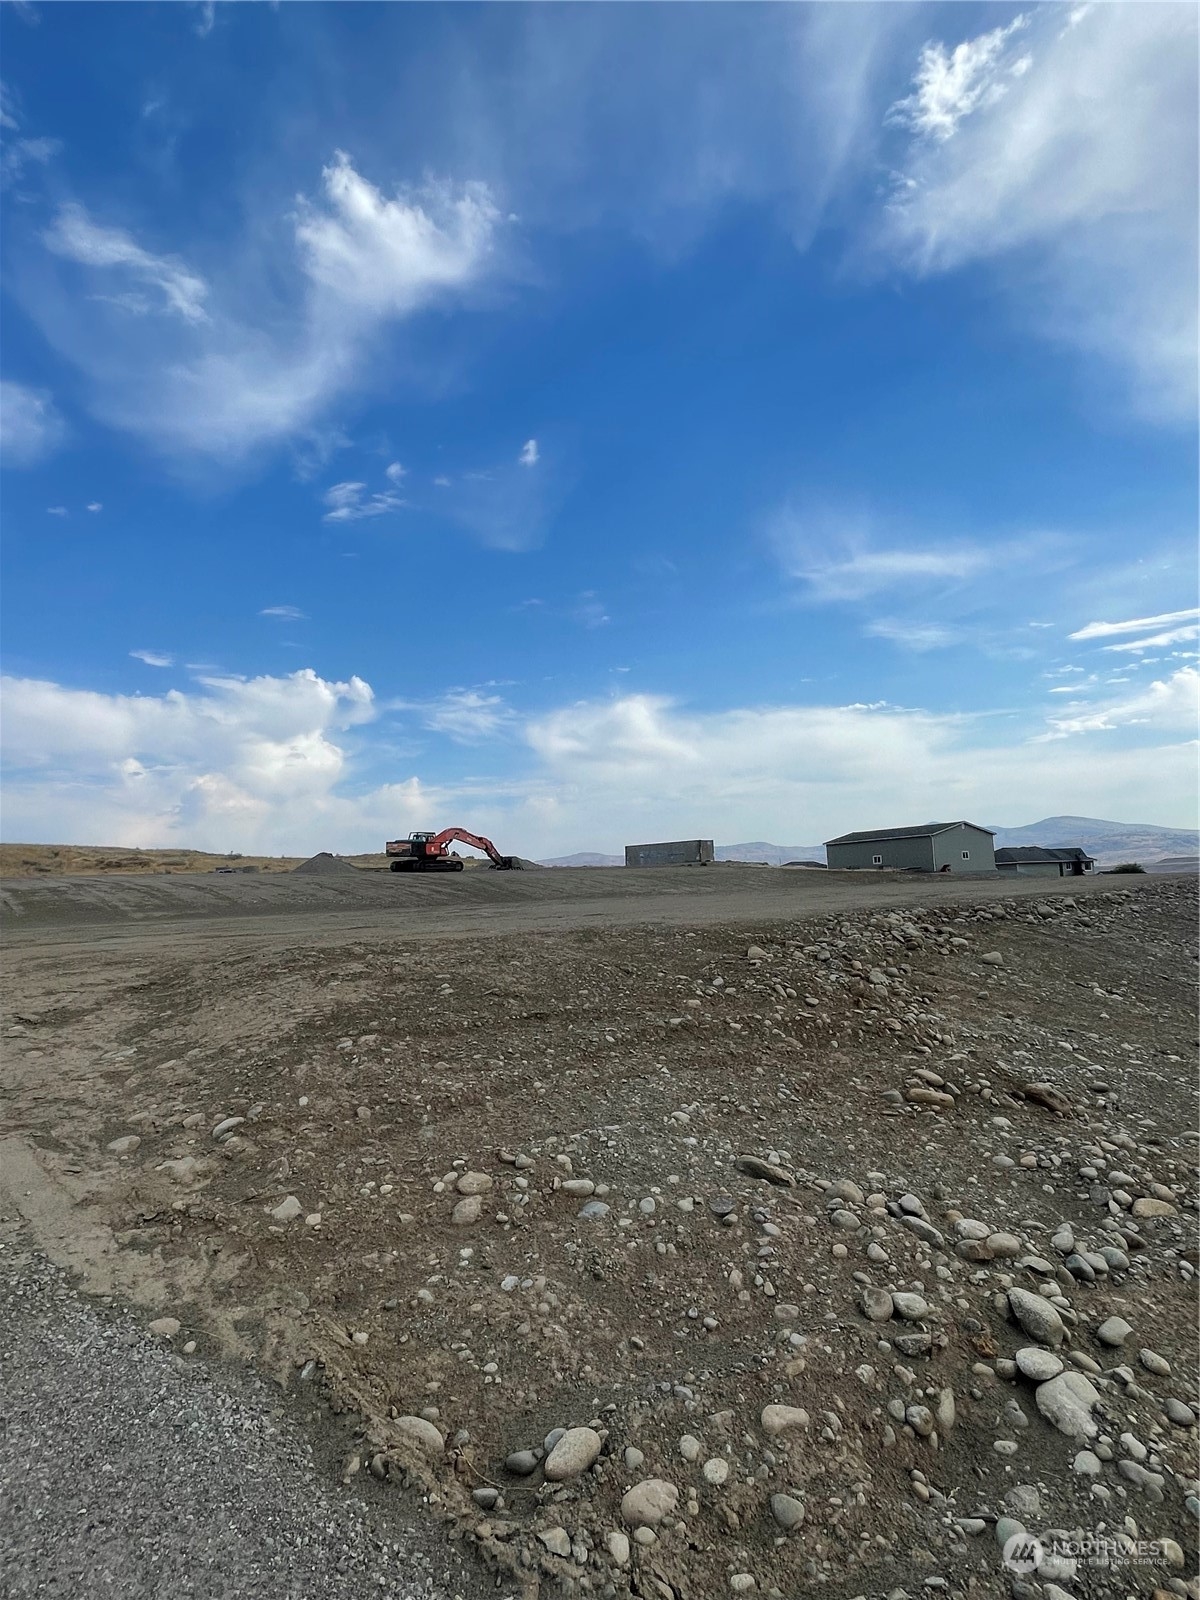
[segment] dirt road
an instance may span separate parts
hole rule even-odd
[[[938,1577],[951,1597],[1007,1586],[996,1530],[1104,1532],[1159,1542],[1139,1569],[1050,1566],[1040,1576],[1096,1600],[1188,1583],[1195,1568],[1194,1463],[1196,884],[1169,878],[1023,883],[899,879],[722,868],[710,872],[481,874],[422,881],[188,882],[9,884],[0,1181],[33,1237],[89,1287],[197,1342],[197,1359],[239,1359],[359,1423],[361,1467],[445,1525],[524,1592],[707,1600],[723,1593],[876,1595]],[[570,1462],[554,1462],[557,1430],[570,1429]]]

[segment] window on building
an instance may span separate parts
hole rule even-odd
[[[967,860],[969,859],[969,852],[964,850],[962,853],[962,859]]]
[[[872,863],[876,865],[881,865],[883,860],[882,856],[877,854],[872,856]]]

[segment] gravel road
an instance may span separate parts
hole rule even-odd
[[[385,1489],[373,1508],[316,1466],[312,1450],[267,1387],[247,1373],[211,1370],[150,1339],[132,1319],[86,1303],[58,1270],[17,1240],[0,1243],[0,1595],[160,1600],[165,1595],[221,1600],[343,1600],[347,1594],[385,1594],[392,1600],[472,1600],[497,1593],[481,1571],[467,1570],[434,1529],[403,1525]]]

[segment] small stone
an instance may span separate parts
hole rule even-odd
[[[452,1225],[459,1226],[465,1226],[473,1224],[479,1221],[482,1211],[482,1199],[477,1195],[471,1195],[459,1201],[454,1207],[450,1219]]]
[[[735,1169],[748,1176],[769,1182],[777,1186],[794,1187],[795,1180],[792,1175],[779,1166],[752,1155],[739,1155],[734,1162]]]
[[[141,1138],[136,1135],[126,1135],[110,1141],[106,1148],[111,1153],[118,1156],[123,1156],[134,1153],[141,1146]]]
[[[405,1415],[393,1420],[391,1425],[403,1438],[416,1446],[425,1454],[434,1457],[441,1456],[445,1448],[444,1438],[436,1426],[427,1419],[412,1415]]]
[[[1009,1288],[1007,1296],[1010,1309],[1015,1319],[1024,1331],[1043,1344],[1058,1347],[1064,1342],[1066,1335],[1065,1325],[1055,1308],[1043,1297],[1017,1287]]]
[[[623,1453],[623,1458],[626,1469],[632,1472],[639,1470],[644,1465],[645,1459],[644,1453],[635,1446],[627,1446]]]
[[[702,1451],[701,1441],[692,1435],[686,1434],[681,1437],[679,1444],[680,1452],[684,1459],[690,1463],[696,1463]]]
[[[605,1202],[593,1199],[586,1202],[578,1213],[579,1218],[590,1221],[601,1220],[609,1214],[610,1208]]]
[[[289,1194],[282,1202],[271,1211],[272,1218],[278,1223],[283,1224],[294,1220],[303,1213],[303,1208],[297,1197]]]
[[[1132,1215],[1139,1218],[1158,1218],[1178,1215],[1178,1207],[1172,1203],[1149,1197],[1142,1197],[1135,1200],[1132,1207]]]
[[[1073,1470],[1078,1475],[1090,1477],[1098,1476],[1102,1470],[1102,1463],[1099,1457],[1090,1450],[1081,1450],[1075,1457],[1072,1464]]]
[[[536,1469],[539,1462],[539,1455],[531,1449],[523,1449],[511,1453],[505,1458],[504,1465],[506,1471],[518,1476],[530,1476]]]
[[[746,1573],[735,1573],[729,1577],[729,1588],[731,1593],[738,1594],[750,1593],[756,1589],[757,1585],[756,1580],[752,1574]]]
[[[1042,1513],[1040,1494],[1036,1486],[1029,1484],[1017,1484],[1005,1493],[1003,1502],[1006,1509],[1011,1515],[1026,1524],[1040,1520]]]
[[[483,1486],[472,1491],[472,1497],[475,1503],[485,1510],[491,1510],[495,1507],[500,1497],[499,1492],[496,1488],[489,1486]]]
[[[181,1323],[177,1318],[167,1316],[155,1319],[148,1324],[149,1332],[160,1338],[171,1339],[180,1331]]]
[[[213,1140],[220,1141],[236,1128],[242,1125],[245,1120],[244,1117],[232,1116],[222,1120],[213,1128],[211,1136]]]
[[[489,1174],[475,1171],[469,1171],[462,1174],[458,1179],[455,1186],[458,1193],[468,1196],[485,1194],[493,1188],[493,1179]]]
[[[630,1542],[628,1537],[623,1531],[613,1530],[606,1535],[605,1543],[611,1557],[616,1564],[622,1567],[628,1564],[630,1556]]]
[[[630,1488],[621,1499],[621,1515],[626,1524],[636,1528],[656,1526],[666,1517],[674,1512],[678,1503],[679,1493],[675,1485],[664,1479],[650,1478]]]
[[[896,1314],[905,1320],[912,1321],[924,1320],[930,1316],[930,1308],[922,1296],[907,1292],[898,1292],[890,1296]]]
[[[585,1198],[592,1195],[595,1189],[595,1184],[593,1180],[586,1178],[571,1178],[564,1181],[561,1186],[563,1192],[573,1197]]]
[[[1096,1336],[1101,1343],[1111,1347],[1121,1347],[1133,1330],[1129,1323],[1120,1317],[1112,1316],[1102,1323],[1096,1330]]]
[[[575,1427],[565,1431],[552,1448],[546,1459],[544,1469],[546,1479],[553,1482],[566,1481],[579,1476],[591,1466],[599,1456],[602,1446],[602,1439],[594,1430],[588,1427]]]
[[[571,1540],[565,1530],[560,1527],[554,1527],[537,1532],[537,1538],[550,1553],[565,1558],[571,1556]]]
[[[1059,1375],[1064,1369],[1064,1363],[1052,1353],[1039,1347],[1031,1346],[1016,1351],[1015,1359],[1017,1367],[1022,1374],[1036,1382],[1045,1382]]]
[[[1021,1253],[1022,1246],[1020,1241],[1015,1235],[1005,1232],[998,1232],[988,1235],[986,1242],[987,1246],[994,1257],[1015,1257]]]
[[[1196,1415],[1190,1406],[1173,1397],[1165,1400],[1164,1409],[1169,1420],[1176,1426],[1187,1428],[1194,1427],[1196,1423]]]
[[[1078,1371],[1067,1371],[1040,1385],[1034,1393],[1038,1411],[1068,1438],[1090,1440],[1097,1437],[1099,1429],[1091,1414],[1093,1407],[1100,1401],[1100,1395],[1088,1378]]]
[[[729,1477],[730,1467],[729,1462],[721,1456],[714,1456],[704,1463],[702,1470],[702,1475],[706,1482],[715,1487],[719,1487],[725,1483]]]
[[[865,1314],[870,1321],[885,1322],[892,1318],[894,1308],[892,1296],[886,1291],[873,1286],[865,1286],[860,1293],[860,1303]]]
[[[762,1410],[760,1421],[764,1432],[771,1436],[778,1436],[788,1432],[808,1428],[810,1419],[807,1412],[800,1408],[779,1404],[769,1404]]]
[[[1002,966],[1004,963],[1002,954],[998,951],[992,951],[982,954],[979,958],[982,964],[997,967]]]

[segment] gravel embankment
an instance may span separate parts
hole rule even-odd
[[[161,1600],[162,1595],[249,1600],[342,1600],[349,1594],[385,1593],[393,1600],[470,1600],[486,1591],[481,1573],[455,1571],[460,1563],[431,1530],[410,1531],[318,1474],[310,1447],[259,1380],[236,1372],[215,1374],[149,1338],[132,1319],[96,1309],[81,1298],[56,1268],[16,1243],[0,1246],[0,1594],[7,1600],[30,1596]]]

